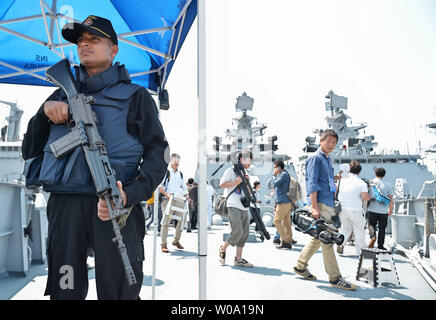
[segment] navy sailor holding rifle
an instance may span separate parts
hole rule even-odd
[[[167,164],[165,157],[169,151],[162,126],[159,120],[155,103],[146,89],[131,82],[129,74],[122,64],[113,62],[118,52],[117,36],[109,19],[89,15],[82,23],[68,23],[62,30],[62,35],[67,41],[77,44],[77,50],[81,65],[75,68],[75,84],[80,92],[95,99],[91,109],[96,115],[98,132],[104,142],[107,157],[115,174],[120,200],[129,213],[121,224],[121,234],[127,250],[128,258],[136,281],[129,283],[126,279],[122,260],[116,244],[112,240],[114,233],[106,200],[97,196],[93,177],[90,172],[84,150],[80,145],[58,159],[52,152],[50,145],[70,132],[71,124],[66,93],[61,89],[56,90],[44,103],[29,123],[23,142],[23,157],[27,163],[34,161],[42,164],[31,166],[26,176],[28,184],[31,177],[35,178],[33,184],[41,184],[50,195],[47,206],[49,226],[48,243],[48,276],[45,294],[52,299],[85,299],[88,290],[87,249],[92,248],[95,255],[95,273],[98,299],[138,299],[143,279],[142,268],[144,257],[143,239],[145,232],[145,220],[140,202],[149,199],[165,175]]]

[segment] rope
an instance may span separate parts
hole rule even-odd
[[[425,198],[425,217],[424,215],[425,221],[425,234],[426,238],[430,237],[430,223],[429,219],[431,207],[431,202],[430,198]]]
[[[436,234],[436,195],[433,200],[433,233]]]

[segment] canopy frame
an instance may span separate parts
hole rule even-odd
[[[130,75],[132,79],[143,75],[155,73],[159,76],[159,85],[161,89],[164,89],[167,78],[166,71],[169,63],[176,60],[179,42],[188,8],[193,0],[188,0],[183,7],[174,23],[170,26],[152,28],[121,33],[117,34],[118,40],[128,45],[164,58],[164,63],[159,67],[154,69],[137,72]],[[56,0],[53,0],[53,8],[49,7],[45,0],[38,0],[41,8],[41,13],[17,18],[0,21],[0,31],[1,31],[48,48],[61,58],[65,58],[63,48],[69,46],[73,46],[73,43],[66,42],[62,42],[61,31],[59,23],[60,18],[66,19],[70,22],[75,22],[82,23],[80,21],[60,12],[55,12]],[[176,45],[172,54],[171,52],[176,32],[173,32],[170,45],[167,52],[161,52],[129,39],[128,37],[153,33],[164,33],[168,31],[174,31],[180,20],[181,24],[177,31],[177,36]],[[40,19],[44,26],[48,42],[27,35],[13,30],[6,27],[3,25],[28,21]],[[0,65],[14,70],[14,72],[0,75],[0,79],[4,79],[21,75],[28,75],[42,80],[46,80],[44,77],[35,73],[48,69],[48,67],[31,69],[26,70],[1,60]],[[57,33],[58,42],[54,42],[53,34],[55,25]],[[152,94],[157,94],[156,91],[148,89]],[[50,27],[48,24],[48,19],[50,19]],[[162,72],[164,76],[161,78]]]

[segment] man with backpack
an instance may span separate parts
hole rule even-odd
[[[281,159],[274,161],[273,168],[273,173],[274,177],[273,180],[275,192],[275,213],[273,222],[282,240],[280,244],[275,247],[278,249],[292,249],[292,234],[290,213],[292,208],[292,204],[291,200],[288,196],[287,193],[289,189],[290,179],[289,173],[284,168],[284,163]]]
[[[378,224],[378,248],[380,249],[387,250],[383,247],[385,239],[385,230],[387,226],[388,217],[392,214],[393,204],[393,189],[391,185],[383,180],[386,173],[385,168],[377,168],[375,171],[375,177],[370,184],[370,188],[371,200],[370,200],[367,208],[368,212],[368,228],[370,236],[370,242],[368,246],[370,248],[374,247],[374,245],[377,239],[376,236],[375,228]]]
[[[188,196],[187,188],[183,178],[183,174],[178,170],[178,168],[180,161],[180,156],[177,154],[172,154],[170,160],[170,166],[166,174],[162,183],[159,187],[159,192],[163,195],[162,204],[162,212],[165,213],[166,208],[169,202],[169,199],[171,194],[175,195]],[[167,253],[169,252],[167,245],[167,240],[168,232],[170,221],[169,215],[164,215],[163,220],[161,228],[162,252]],[[181,237],[183,221],[178,221],[176,228],[176,230],[172,244],[179,249],[185,249],[179,242]]]

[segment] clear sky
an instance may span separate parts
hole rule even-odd
[[[267,2],[258,0],[222,0],[207,2],[206,12],[207,54],[207,132],[208,150],[212,151],[212,136],[223,134],[235,115],[235,99],[244,92],[255,99],[252,115],[261,123],[268,123],[267,135],[278,135],[279,153],[289,153],[296,162],[304,144],[305,137],[312,134],[313,129],[326,127],[324,103],[326,93],[330,90],[349,99],[346,113],[352,117],[354,123],[367,122],[366,135],[372,134],[382,149],[415,153],[420,139],[422,146],[434,145],[435,139],[422,126],[434,119],[436,107],[436,0],[271,0]],[[179,55],[167,84],[171,105],[170,110],[161,112],[161,119],[172,151],[182,156],[180,168],[186,177],[193,176],[196,167],[198,130],[197,69],[197,27],[195,22]],[[24,109],[22,128],[23,133],[27,122],[53,88],[18,86],[0,84],[0,100],[17,101]],[[0,115],[5,115],[7,108],[0,104]]]

